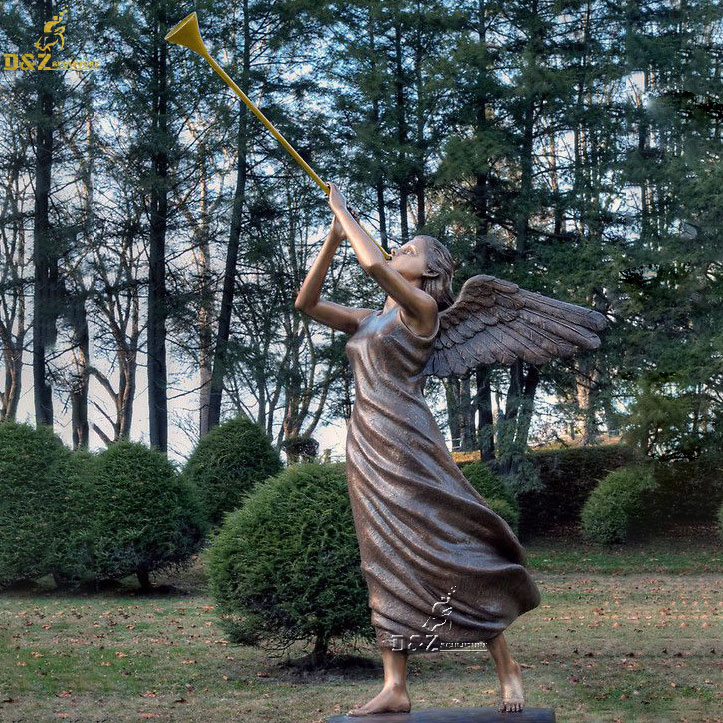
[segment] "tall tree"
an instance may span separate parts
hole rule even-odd
[[[148,281],[146,339],[150,444],[165,452],[168,446],[168,380],[166,347],[167,325],[171,302],[166,279],[168,230],[173,217],[168,198],[176,181],[173,174],[179,152],[179,116],[187,97],[176,83],[169,59],[169,43],[163,39],[169,28],[181,14],[182,4],[172,0],[156,0],[143,6],[109,6],[106,13],[109,32],[117,37],[107,70],[115,79],[112,89],[112,110],[135,134],[126,162],[132,172],[132,178],[143,195],[148,224]]]
[[[58,315],[58,244],[51,225],[50,208],[51,186],[54,156],[54,139],[58,122],[57,116],[58,98],[63,78],[61,74],[37,71],[31,75],[37,97],[37,111],[34,130],[36,151],[35,164],[35,193],[33,239],[33,255],[35,276],[33,300],[33,377],[36,420],[38,424],[53,425],[53,409],[52,388],[48,380],[46,361],[48,349],[54,345],[57,337],[56,322]],[[35,28],[40,28],[53,16],[54,6],[52,0],[37,0],[33,5],[33,19]]]

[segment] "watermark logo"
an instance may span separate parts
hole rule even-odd
[[[445,625],[449,625],[450,630],[453,624],[449,618],[454,608],[450,603],[453,595],[456,590],[456,586],[452,586],[447,595],[442,597],[439,601],[435,602],[432,607],[432,614],[425,622],[422,627],[433,633],[440,628],[444,628]]]
[[[40,52],[46,52],[59,43],[59,50],[64,49],[65,39],[65,27],[62,23],[67,10],[67,6],[65,6],[58,16],[54,16],[52,20],[48,21],[44,24],[43,35],[36,41],[35,46]]]
[[[53,53],[65,49],[65,42],[66,20],[69,15],[68,5],[64,5],[60,12],[44,23],[42,33],[34,45],[39,53],[4,53],[4,71],[48,70],[69,70],[84,71],[97,69],[99,65],[98,60],[53,60]]]
[[[434,603],[432,607],[432,613],[421,627],[430,631],[426,635],[414,634],[409,637],[409,651],[425,649],[424,650],[431,652],[442,650],[470,650],[487,649],[485,641],[467,642],[446,642],[438,640],[440,633],[446,625],[450,631],[453,625],[450,617],[453,611],[453,606],[451,602],[453,595],[456,591],[456,586],[452,586],[446,595],[442,596],[440,600]],[[395,633],[392,637],[392,650],[404,650],[404,636]]]

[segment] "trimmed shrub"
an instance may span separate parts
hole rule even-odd
[[[553,528],[577,525],[583,507],[587,499],[598,483],[608,473],[619,468],[642,462],[644,458],[632,448],[625,445],[614,444],[529,452],[529,458],[538,470],[542,485],[540,489],[521,492],[518,497],[521,533],[527,538],[547,532]]]
[[[220,524],[225,513],[241,506],[246,496],[256,482],[262,481],[280,472],[283,466],[278,453],[272,446],[263,430],[257,425],[243,417],[237,417],[214,428],[202,438],[186,464],[183,475],[198,489],[212,525]]]
[[[720,460],[698,459],[691,461],[683,461],[659,462],[655,464],[654,473],[657,484],[650,512],[650,519],[657,529],[664,528],[676,523],[690,524],[703,523],[715,523],[716,512],[723,501],[723,477]]]
[[[222,627],[233,642],[262,643],[268,641],[286,647],[296,640],[313,640],[315,645],[312,658],[316,663],[324,659],[330,638],[358,635],[373,641],[366,584],[361,570],[359,552],[343,464],[305,463],[289,467],[277,476],[256,485],[243,506],[226,516],[218,533],[203,553],[210,589],[216,601]]]
[[[516,533],[518,529],[519,517],[519,507],[516,497],[506,484],[485,464],[481,462],[473,462],[463,466],[462,471],[467,480],[486,501],[489,507],[506,521]]]
[[[208,527],[197,491],[187,480],[183,479],[163,454],[135,442],[117,441],[96,457],[94,464],[94,496],[95,510],[93,514],[94,554],[96,573],[99,579],[117,579],[136,573],[144,590],[149,586],[148,573],[173,567],[178,570],[190,564],[192,555],[200,549]]]
[[[636,523],[640,523],[644,517],[644,504],[650,497],[646,494],[655,489],[656,484],[650,467],[637,466],[620,469],[608,474],[591,494],[583,508],[581,516],[581,529],[583,537],[588,541],[609,544],[625,541],[631,533],[635,532]]]
[[[65,503],[65,480],[56,471],[58,464],[67,460],[71,453],[54,433],[51,427],[41,426],[37,429],[25,424],[6,421],[0,424],[0,587],[44,576],[50,572],[48,549],[54,537],[53,516]]]
[[[75,587],[94,580],[96,576],[93,554],[95,505],[93,480],[95,457],[87,451],[79,450],[62,456],[55,468],[54,477],[62,482],[62,494],[52,517],[52,536],[47,551],[50,571],[59,587]]]

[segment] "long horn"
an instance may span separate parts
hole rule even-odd
[[[164,40],[189,48],[207,60],[212,67],[220,76],[234,91],[305,171],[324,191],[328,195],[331,187],[321,179],[318,175],[264,115],[209,54],[201,37],[198,21],[197,14],[192,12],[172,28],[165,36]],[[389,254],[375,241],[386,258],[390,258]],[[374,240],[372,236],[364,229],[367,234]]]

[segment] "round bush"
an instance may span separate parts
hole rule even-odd
[[[638,523],[642,521],[644,514],[643,504],[648,498],[646,493],[655,489],[656,485],[651,469],[647,467],[637,466],[616,470],[608,474],[591,493],[583,508],[581,515],[581,530],[585,540],[606,544],[625,541]]]
[[[331,638],[357,635],[373,640],[366,583],[363,577],[343,464],[305,463],[289,467],[277,476],[257,485],[241,508],[227,514],[218,534],[203,553],[211,591],[216,600],[221,625],[234,642],[260,642],[264,639],[286,647],[296,640],[314,640],[316,659],[323,658]]]
[[[208,527],[197,491],[188,481],[182,478],[163,454],[139,443],[117,441],[96,457],[94,464],[94,560],[98,579],[117,579],[135,573],[144,588],[148,586],[148,573],[173,566],[177,569],[191,563],[191,556],[200,549]]]
[[[488,466],[481,462],[472,462],[461,468],[463,474],[474,488],[485,500],[490,508],[507,522],[514,531],[518,532],[519,516],[519,505],[515,495],[509,488]]]
[[[186,464],[184,476],[197,487],[211,523],[216,526],[221,523],[224,513],[241,506],[246,496],[255,483],[279,473],[283,467],[278,453],[272,446],[263,430],[257,425],[242,417],[237,417],[214,428],[202,438]]]
[[[6,421],[0,424],[0,587],[49,574],[48,548],[54,537],[53,514],[64,505],[64,479],[56,471],[58,464],[69,456],[70,452],[53,432],[51,427],[41,426],[37,429],[25,424]]]
[[[62,481],[62,495],[52,517],[52,537],[47,550],[50,571],[58,585],[62,587],[74,587],[96,578],[93,550],[95,532],[93,523],[96,507],[94,499],[94,456],[87,451],[79,450],[62,456],[56,466],[55,477]]]

